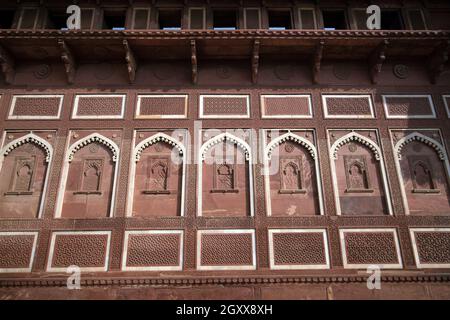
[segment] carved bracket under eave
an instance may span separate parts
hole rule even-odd
[[[436,84],[440,76],[444,70],[445,64],[448,60],[449,51],[450,47],[450,41],[445,41],[438,46],[433,52],[430,57],[428,63],[428,69],[430,80],[432,84]]]
[[[197,53],[196,45],[196,41],[195,40],[191,40],[190,42],[191,52],[191,66],[192,78],[192,82],[193,84],[197,84],[198,72]]]
[[[0,60],[1,70],[4,75],[5,81],[8,84],[12,84],[15,74],[15,62],[13,58],[10,54],[5,48],[0,45]]]
[[[66,76],[67,74],[67,80],[69,84],[73,84],[75,79],[76,71],[77,67],[75,59],[73,54],[71,50],[65,41],[59,38],[58,43],[59,44],[61,51],[61,58],[65,66]]]
[[[371,81],[372,84],[377,84],[378,80],[378,77],[381,72],[382,66],[384,62],[386,59],[386,50],[389,44],[389,40],[383,40],[372,52],[369,57],[368,61],[369,67],[369,74]]]
[[[259,57],[260,41],[258,40],[254,40],[252,54],[251,60],[252,74],[252,83],[255,84],[257,83],[259,67]]]
[[[123,40],[124,47],[126,52],[125,59],[125,60],[127,64],[127,69],[129,77],[129,81],[130,83],[134,83],[136,77],[137,67],[137,62],[134,54],[127,40]]]
[[[317,84],[319,80],[319,76],[323,54],[324,45],[325,43],[324,41],[320,41],[317,45],[315,49],[315,52],[313,57],[312,66],[312,79],[314,84]]]

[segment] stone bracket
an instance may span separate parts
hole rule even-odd
[[[125,59],[125,60],[127,64],[127,69],[129,77],[129,81],[130,83],[134,83],[136,77],[136,73],[137,69],[138,68],[136,59],[134,53],[131,48],[127,40],[123,40],[124,47],[126,52]]]
[[[255,84],[257,83],[259,68],[259,59],[260,41],[256,39],[253,43],[253,47],[251,60],[252,76],[252,83]]]
[[[319,82],[319,77],[321,66],[322,59],[323,55],[323,51],[325,43],[322,39],[316,46],[313,58],[312,65],[312,80],[315,85]]]
[[[65,71],[67,76],[67,80],[69,84],[73,84],[74,82],[77,67],[75,59],[73,54],[71,50],[65,41],[61,39],[58,39],[58,43],[60,47],[61,51],[61,58],[65,66]]]
[[[197,84],[198,76],[198,68],[197,53],[196,42],[195,40],[191,40],[190,42],[191,52],[191,64],[192,82],[193,84]]]
[[[440,76],[444,70],[445,64],[448,60],[449,51],[450,47],[450,41],[446,41],[440,44],[433,52],[429,58],[428,63],[428,70],[430,78],[431,84],[436,84]]]
[[[382,66],[384,62],[386,59],[386,50],[389,44],[389,41],[385,39],[374,49],[370,55],[368,60],[369,68],[369,73],[370,79],[372,84],[377,84],[378,82],[378,77],[381,72]]]
[[[5,81],[8,84],[12,84],[15,74],[15,62],[13,58],[10,54],[4,47],[0,45],[0,60],[1,70],[4,75]]]

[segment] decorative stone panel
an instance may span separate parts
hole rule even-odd
[[[313,116],[311,97],[310,95],[261,95],[261,112],[262,118],[312,118]]]
[[[72,116],[73,119],[122,119],[124,116],[126,97],[126,95],[86,95],[77,95],[75,98],[73,111]]]
[[[36,119],[36,120],[43,119],[58,119],[60,118],[63,100],[64,95],[14,95],[10,109],[8,119],[13,119],[20,120],[27,119],[31,120]]]
[[[448,118],[450,118],[450,95],[443,95],[442,98],[443,96],[444,105],[445,105]]]
[[[386,118],[391,119],[411,119],[418,118],[423,119],[432,118],[436,118],[435,108],[432,99],[431,95],[383,95],[382,97]]]
[[[450,228],[411,228],[410,231],[413,248],[416,264],[418,268],[450,268]]]
[[[329,269],[330,266],[329,257],[327,235],[325,229],[269,229],[269,243],[270,269]]]
[[[324,118],[373,118],[375,117],[372,99],[372,95],[333,95],[325,94],[321,96],[324,110]]]
[[[69,232],[53,232],[52,235],[47,266],[47,272],[66,272],[67,267],[74,265],[80,267],[81,270],[86,272],[103,271],[108,271],[109,254],[111,231],[71,231]]]
[[[199,118],[250,118],[250,108],[249,95],[200,95],[200,99]]]
[[[340,241],[344,265],[345,268],[354,269],[361,269],[366,268],[371,265],[376,265],[382,269],[399,269],[403,268],[398,238],[396,229],[392,228],[376,228],[372,229],[339,229]]]
[[[169,271],[167,270],[178,271],[183,269],[183,230],[140,230],[138,231],[125,231],[124,249],[122,267],[123,271]]]
[[[31,272],[37,242],[38,232],[0,232],[0,273]]]
[[[199,230],[197,233],[197,269],[202,270],[252,270],[256,269],[256,258],[255,231],[248,229],[229,229],[225,230]]]
[[[135,115],[137,119],[164,119],[185,118],[187,117],[188,103],[188,95],[138,95],[137,100],[136,113]]]

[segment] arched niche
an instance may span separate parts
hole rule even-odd
[[[200,155],[198,185],[198,216],[218,217],[237,216],[253,216],[254,212],[253,205],[253,178],[250,146],[243,140],[229,133],[222,133],[205,142],[200,149]]]
[[[119,150],[118,146],[111,140],[97,133],[94,133],[86,137],[77,141],[70,146],[67,152],[63,168],[60,191],[60,196],[58,200],[56,217],[69,218],[99,218],[112,216],[113,209]]]
[[[439,142],[418,132],[414,132],[399,140],[394,147],[395,151],[397,169],[399,172],[400,183],[402,190],[405,210],[407,214],[416,215],[442,215],[450,213],[450,200],[448,167],[449,165],[445,150]]]
[[[46,140],[34,134],[30,133],[7,144],[0,152],[0,218],[33,218],[40,217],[42,213],[45,193],[48,177],[49,167],[52,157],[52,147]]]
[[[186,154],[184,146],[178,141],[169,135],[162,133],[158,133],[140,142],[135,148],[132,156],[129,204],[127,211],[127,216],[184,216],[184,188],[185,180]]]
[[[330,150],[333,181],[337,214],[342,215],[375,215],[392,214],[389,192],[384,164],[380,148],[370,139],[356,132],[352,132],[335,141]]]
[[[316,147],[306,139],[291,132],[289,132],[274,139],[266,146],[265,151],[266,160],[265,165],[266,198],[267,210],[268,215],[279,216],[293,216],[316,215],[323,214],[321,188]]]

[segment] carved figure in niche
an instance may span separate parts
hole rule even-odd
[[[34,156],[30,157],[15,157],[15,164],[13,173],[10,185],[10,191],[5,193],[11,195],[23,195],[32,194],[33,190],[33,184],[35,168],[35,162],[36,160]]]
[[[408,157],[413,187],[412,193],[438,193],[441,191],[437,187],[433,175],[432,168],[429,162],[427,157],[423,156]]]
[[[307,191],[302,188],[302,184],[303,180],[302,173],[302,161],[301,156],[297,158],[282,158],[280,162],[280,179],[281,184],[279,193],[304,193]]]
[[[143,193],[148,194],[167,194],[171,192],[168,189],[168,181],[170,172],[169,171],[169,158],[156,158],[148,157],[147,184],[147,190],[144,190]]]
[[[74,194],[101,194],[101,186],[103,166],[104,159],[85,159],[84,161],[83,168],[81,184],[81,189]]]
[[[221,164],[214,164],[214,189],[210,192],[225,192],[223,193],[232,192],[239,192],[235,187],[235,171],[234,164],[225,163]]]
[[[357,156],[344,156],[344,161],[346,172],[346,177],[347,187],[346,192],[374,192],[371,188],[369,174],[367,168],[366,161],[366,157],[362,155]]]

